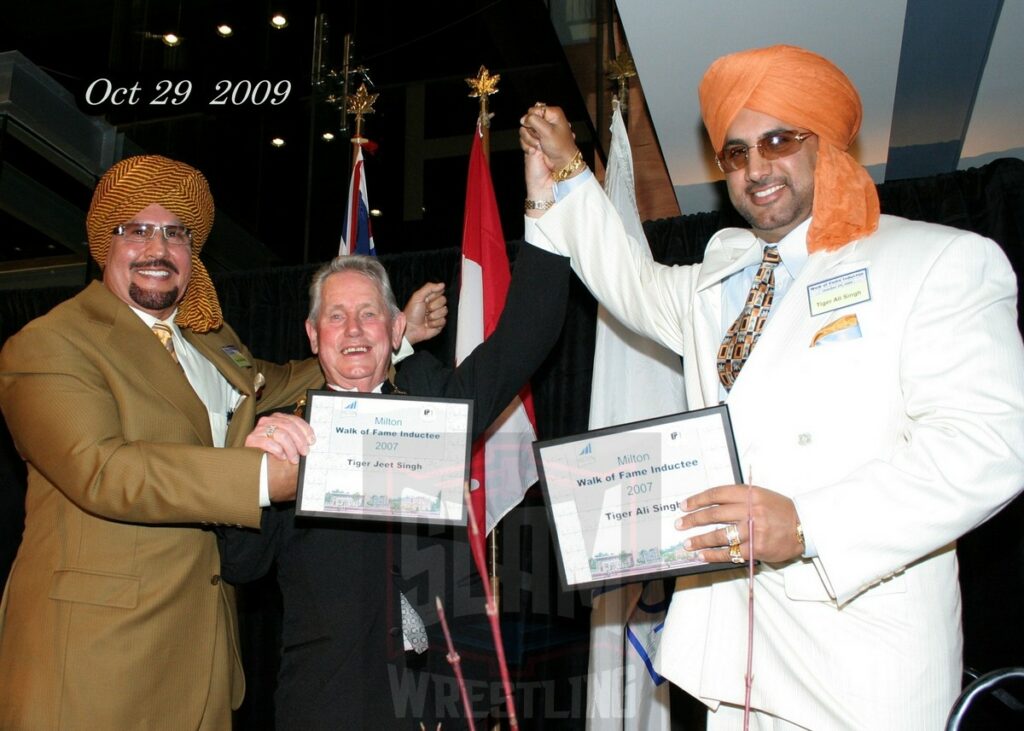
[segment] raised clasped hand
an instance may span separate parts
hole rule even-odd
[[[539,102],[526,111],[520,122],[520,141],[522,149],[528,154],[532,150],[542,153],[545,164],[550,173],[560,170],[572,161],[578,150],[575,143],[575,137],[570,124],[561,108],[550,106]]]

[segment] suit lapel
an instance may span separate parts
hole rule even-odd
[[[761,260],[761,252],[758,240],[750,230],[731,228],[719,232],[708,245],[698,278],[697,285],[698,292],[718,285],[732,274]]]
[[[180,411],[187,420],[202,444],[212,445],[212,441],[207,410],[192,388],[180,366],[171,359],[154,334],[136,314],[101,284],[93,283],[86,291],[83,304],[93,317],[109,327],[107,342],[110,353],[128,355],[123,366],[136,370],[140,380],[148,385],[152,393],[163,399]]]
[[[810,316],[808,287],[813,284],[858,269],[868,267],[869,262],[858,252],[859,242],[853,242],[834,252],[819,252],[810,256],[797,278],[790,287],[784,299],[777,304],[771,318],[730,394],[730,402],[750,389],[769,387],[773,368],[786,362],[787,353],[792,354],[797,348],[809,348],[815,332],[827,323],[832,313],[824,313],[815,317]]]
[[[868,266],[868,261],[862,257],[858,251],[859,243],[855,242],[831,253],[821,252],[811,255],[776,312],[758,344],[759,349],[765,339],[769,340],[765,352],[770,353],[777,348],[809,347],[814,334],[819,329],[831,318],[831,312],[811,317],[807,287],[844,273]]]

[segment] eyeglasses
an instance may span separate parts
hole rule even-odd
[[[144,223],[128,223],[117,226],[112,230],[112,234],[123,238],[131,243],[141,244],[153,239],[158,231],[162,233],[164,239],[169,246],[191,246],[193,230],[184,226],[174,225],[160,225]]]
[[[769,133],[761,137],[752,147],[756,147],[762,158],[769,161],[789,156],[796,153],[800,148],[802,142],[816,134],[812,132],[798,132],[794,130],[785,130]],[[716,161],[722,172],[727,173],[746,168],[749,162],[749,151],[751,146],[740,144],[732,144],[724,147],[716,156]]]

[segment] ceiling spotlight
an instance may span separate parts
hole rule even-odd
[[[216,30],[219,35],[225,38],[233,36],[233,30],[231,26],[225,23],[217,25]]]
[[[271,140],[270,144],[275,147],[279,148],[285,146],[285,140],[279,137],[275,137]]]
[[[379,209],[374,208],[369,211],[371,217],[378,217],[382,216],[382,211]]]
[[[170,47],[175,47],[181,44],[182,39],[177,35],[173,33],[165,33],[161,38],[164,44]]]
[[[332,132],[328,131],[322,134],[322,139],[326,141],[332,141],[335,137],[335,136]]]
[[[275,13],[270,19],[270,23],[272,27],[279,30],[288,27],[288,21],[286,17],[281,13]]]

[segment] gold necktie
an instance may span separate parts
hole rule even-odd
[[[151,329],[158,338],[163,346],[168,352],[175,363],[179,362],[174,348],[172,330],[167,324],[158,321],[152,325]]]
[[[777,246],[767,246],[764,250],[762,262],[755,275],[752,286],[740,315],[727,331],[718,352],[718,368],[720,381],[726,390],[730,390],[759,338],[772,305],[774,290],[774,269],[781,261]]]

